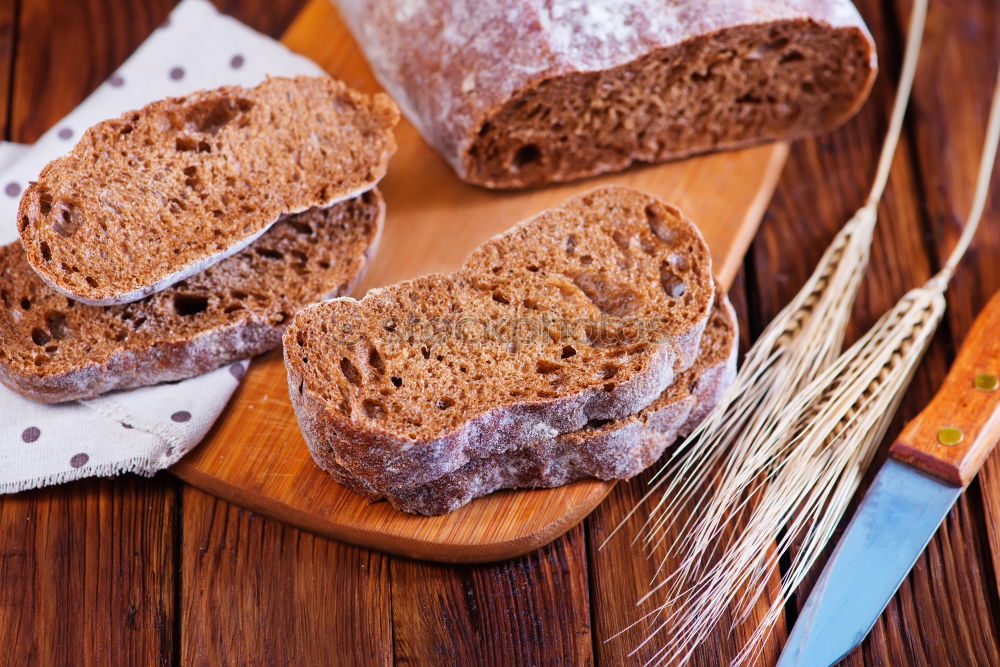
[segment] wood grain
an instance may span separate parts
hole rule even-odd
[[[413,557],[444,561],[490,561],[522,554],[550,541],[577,523],[605,497],[612,485],[588,480],[554,490],[498,493],[442,517],[418,518],[394,510],[386,503],[372,505],[337,484],[311,462],[287,397],[287,379],[278,353],[253,363],[246,379],[215,428],[200,447],[174,467],[174,472],[187,482],[265,514],[346,541]],[[557,204],[574,193],[606,183],[628,184],[680,205],[700,225],[713,251],[718,275],[725,285],[732,279],[772,191],[787,150],[780,144],[630,171],[625,174],[539,190],[498,193],[463,184],[404,119],[396,134],[399,148],[381,188],[387,203],[388,217],[379,253],[357,293],[424,273],[454,271],[472,248],[522,219]],[[313,0],[282,40],[294,50],[309,56],[333,75],[367,92],[379,87],[328,0]]]
[[[446,566],[393,558],[392,567],[394,639],[397,663],[407,665],[588,665],[594,663],[587,577],[588,565],[582,527],[577,526],[561,539],[519,559],[488,566]]]
[[[186,664],[302,664],[331,661],[339,665],[389,665],[393,654],[390,615],[389,563],[386,555],[331,541],[266,519],[192,488],[183,491],[183,540],[181,546],[181,661]]]
[[[112,483],[90,480],[53,489],[5,496],[0,501],[0,622],[0,659],[4,664],[171,664],[174,657],[174,589],[175,493],[169,480],[151,481],[130,479]]]

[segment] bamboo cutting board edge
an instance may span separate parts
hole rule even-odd
[[[525,554],[562,535],[589,514],[611,491],[615,483],[586,480],[555,489],[498,492],[441,517],[416,517],[392,510],[386,502],[371,504],[335,483],[309,459],[287,397],[279,350],[254,361],[239,389],[202,444],[170,470],[190,484],[263,515],[340,540],[409,557],[445,562],[488,562]],[[619,182],[655,192],[667,183],[682,208],[703,208],[732,218],[699,220],[713,246],[716,273],[725,287],[731,284],[775,188],[789,148],[782,143],[664,165],[637,168],[618,175],[527,192],[499,193],[461,185],[404,119],[396,133],[400,149],[382,186],[388,205],[388,218],[379,256],[355,294],[362,295],[367,288],[430,271],[455,268],[468,249],[520,219],[558,203],[568,195],[605,182]],[[351,85],[369,92],[380,89],[328,0],[312,0],[281,40],[292,49],[308,56]],[[421,237],[400,240],[410,252],[394,251],[390,225],[401,226],[411,218],[426,222],[439,210],[456,218],[447,226],[460,253],[434,248],[440,256],[424,257],[419,254]],[[459,225],[464,215],[479,221],[484,211],[495,217],[505,208],[507,218],[484,225]],[[731,197],[741,201],[738,215],[716,203],[705,205],[706,197]],[[437,180],[433,189],[413,176],[428,170]],[[420,211],[393,208],[393,201],[413,202]]]

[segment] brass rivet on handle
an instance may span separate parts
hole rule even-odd
[[[988,373],[981,373],[976,376],[974,382],[976,389],[983,392],[992,392],[1000,388],[1000,377],[994,374]]]
[[[937,438],[940,444],[947,446],[955,446],[962,442],[963,438],[963,433],[958,427],[942,427],[937,434]]]

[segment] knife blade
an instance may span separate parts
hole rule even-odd
[[[844,532],[801,611],[777,663],[778,667],[827,667],[834,664],[861,643],[963,491],[969,485],[1000,437],[1000,296],[998,292],[978,316],[941,389],[923,411],[904,428]]]

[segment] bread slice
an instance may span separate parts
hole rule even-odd
[[[714,297],[710,252],[696,227],[682,213],[648,195],[625,188],[607,187],[579,195],[512,228],[476,249],[454,275],[433,274],[369,292],[362,300],[338,299],[311,306],[297,314],[283,339],[291,399],[313,457],[331,457],[379,490],[429,482],[477,458],[532,444],[584,426],[591,419],[619,419],[648,405],[694,361]]]
[[[696,363],[650,405],[635,414],[619,420],[592,422],[582,429],[527,447],[476,459],[429,483],[379,492],[328,456],[318,458],[317,462],[341,483],[373,501],[385,496],[396,509],[418,514],[434,515],[452,511],[477,498],[501,489],[554,487],[587,477],[608,480],[630,478],[654,463],[677,438],[689,434],[705,418],[735,378],[738,347],[738,328],[732,307],[725,295],[718,295]]]
[[[739,0],[623,0],[573,3],[544,0],[421,0],[334,0],[382,83],[426,139],[465,181],[500,188],[533,186],[622,169],[636,162],[656,162],[704,152],[827,131],[850,117],[865,100],[877,72],[875,43],[851,0],[786,0],[766,2]]]
[[[347,293],[365,269],[378,241],[384,216],[383,200],[376,189],[326,209],[316,209],[286,217],[249,247],[197,275],[135,303],[118,306],[88,306],[65,297],[45,285],[25,262],[23,249],[17,242],[0,248],[0,382],[32,400],[48,402],[90,398],[109,391],[190,377],[227,363],[261,353],[279,344],[282,332],[296,310],[318,299]]]
[[[88,129],[71,153],[48,164],[23,194],[18,211],[19,230],[29,265],[56,291],[93,306],[133,302],[194,274],[249,245],[283,215],[334,204],[372,188],[383,176],[395,145],[392,133],[399,112],[387,95],[365,96],[330,78],[324,77],[270,78],[253,89],[229,86],[159,101]]]

